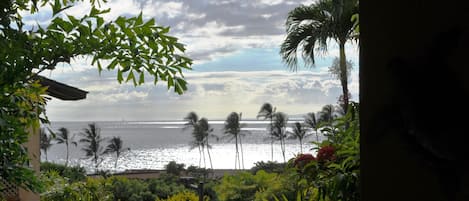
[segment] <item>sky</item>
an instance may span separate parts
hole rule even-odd
[[[159,25],[171,27],[170,34],[179,38],[186,46],[186,54],[194,60],[193,70],[184,72],[188,85],[188,90],[182,95],[175,94],[172,90],[168,91],[164,83],[153,84],[151,79],[143,85],[135,87],[132,83],[119,84],[116,79],[117,71],[103,71],[100,75],[96,67],[91,66],[91,59],[84,57],[77,58],[69,64],[59,64],[55,70],[42,72],[42,75],[89,92],[85,100],[75,101],[50,100],[46,108],[49,119],[53,121],[123,121],[168,120],[182,120],[187,113],[194,111],[210,120],[223,120],[231,112],[242,112],[244,118],[255,118],[262,104],[268,101],[280,111],[296,117],[309,112],[317,112],[326,104],[336,104],[341,92],[340,82],[327,71],[334,57],[339,55],[338,45],[331,40],[327,52],[316,56],[316,63],[314,67],[300,67],[297,72],[290,71],[282,61],[279,52],[279,47],[285,37],[285,20],[288,12],[301,4],[309,5],[313,1],[295,0],[200,0],[196,1],[110,0],[102,8],[111,8],[111,12],[105,15],[105,20],[112,20],[120,16],[134,16],[142,12],[145,20],[154,18]],[[354,65],[350,78],[349,88],[353,101],[358,101],[358,46],[349,42],[346,46],[346,56]],[[51,8],[45,7],[42,11],[34,15],[26,15],[23,20],[30,25],[47,25],[51,16]],[[81,16],[89,12],[89,4],[80,3],[64,12],[71,15]]]

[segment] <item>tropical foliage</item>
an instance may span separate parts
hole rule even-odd
[[[270,121],[270,125],[274,125],[273,124],[273,116],[276,111],[276,108],[274,107],[269,103],[264,103],[261,107],[258,113],[257,118],[263,118],[264,120],[269,119]],[[271,126],[269,128],[270,133],[269,133],[271,144],[271,161],[273,161],[273,146],[274,140],[273,131],[273,127]]]
[[[328,39],[334,39],[339,45],[340,80],[342,87],[342,98],[341,102],[346,112],[349,101],[349,96],[346,59],[345,48],[346,41],[353,39],[354,27],[352,20],[352,15],[358,13],[358,0],[320,0],[310,5],[303,5],[296,8],[289,12],[285,25],[286,27],[287,36],[281,46],[280,51],[283,60],[291,69],[296,70],[298,65],[297,58],[298,50],[302,51],[302,57],[306,64],[315,64],[315,50],[326,51],[328,44]]]
[[[318,144],[319,148],[316,156],[309,154],[303,154],[298,156],[290,161],[290,165],[296,170],[299,182],[302,183],[302,194],[304,198],[310,197],[317,193],[318,200],[332,200],[351,201],[360,200],[359,180],[360,176],[360,153],[359,142],[360,138],[359,125],[359,120],[358,116],[359,108],[358,104],[353,103],[349,105],[348,113],[344,116],[334,120],[333,129],[328,129],[323,132],[327,132],[328,139]]]
[[[48,135],[46,131],[45,132],[45,128],[41,128],[40,131],[40,148],[44,153],[46,162],[47,160],[48,162],[47,152],[53,144],[52,145],[53,135],[51,134]]]
[[[84,144],[82,149],[85,153],[85,157],[90,157],[93,162],[95,167],[95,171],[98,171],[98,168],[103,159],[101,157],[104,153],[102,144],[101,144],[104,140],[101,136],[100,132],[100,128],[95,124],[97,123],[90,123],[92,124],[88,124],[88,128],[85,128],[81,134],[82,137],[79,142]]]
[[[199,167],[201,167],[202,158],[204,163],[204,169],[206,166],[205,150],[207,150],[208,158],[209,156],[210,167],[213,169],[212,161],[210,153],[211,146],[209,143],[209,138],[214,137],[218,139],[216,136],[211,134],[213,130],[208,123],[208,119],[204,118],[199,119],[198,115],[194,112],[190,112],[184,119],[186,121],[184,129],[191,127],[192,129],[192,135],[194,139],[190,144],[191,145],[190,149],[198,148],[200,157],[199,160]]]
[[[303,153],[303,141],[308,135],[307,130],[305,126],[299,122],[295,122],[293,126],[293,131],[291,132],[287,132],[290,134],[290,138],[297,139],[299,140],[300,146],[300,153]]]
[[[46,173],[52,171],[57,172],[57,174],[65,179],[70,183],[76,182],[79,181],[85,181],[86,177],[86,171],[84,167],[76,166],[70,167],[72,166],[66,166],[61,164],[57,164],[48,162],[42,162],[40,166],[40,170],[42,173]]]
[[[65,166],[67,166],[69,161],[69,145],[71,144],[75,146],[77,146],[77,142],[75,141],[73,141],[74,135],[72,136],[71,137],[67,128],[61,127],[63,128],[59,128],[58,133],[56,133],[56,137],[55,139],[58,145],[59,144],[65,144],[66,148],[66,159]]]
[[[241,128],[245,126],[244,125],[240,123],[241,117],[241,113],[239,114],[235,112],[231,112],[233,113],[230,113],[225,121],[224,128],[224,132],[226,136],[230,141],[234,140],[235,142],[235,169],[244,169],[244,159],[242,149],[242,136],[246,133],[241,131]],[[240,148],[241,150],[241,155],[240,152]]]
[[[273,135],[275,140],[279,141],[284,162],[286,162],[285,153],[286,149],[285,144],[285,140],[287,136],[286,127],[287,129],[288,119],[288,115],[282,112],[275,112],[273,116],[273,121],[271,126],[273,129]]]
[[[103,153],[104,154],[115,153],[116,155],[116,159],[115,163],[114,168],[117,168],[118,160],[120,156],[125,150],[129,150],[129,148],[124,148],[123,145],[123,141],[119,138],[121,137],[113,137],[107,142],[109,143]]]
[[[192,61],[184,55],[185,47],[175,37],[168,35],[170,28],[157,25],[154,19],[144,20],[142,14],[134,17],[119,16],[111,21],[106,22],[102,16],[110,11],[99,8],[106,0],[89,0],[91,7],[88,14],[78,18],[70,15],[62,14],[66,10],[83,0],[23,0],[19,1],[1,1],[0,6],[0,47],[6,47],[0,49],[0,106],[0,157],[0,177],[9,182],[33,190],[39,190],[40,186],[32,170],[27,167],[28,160],[27,153],[23,146],[27,141],[29,131],[39,128],[39,118],[43,124],[49,122],[44,115],[46,100],[42,95],[46,94],[46,88],[40,85],[38,74],[47,70],[54,70],[60,63],[69,63],[75,58],[82,56],[90,56],[91,64],[97,67],[98,71],[107,70],[117,70],[117,82],[130,81],[135,85],[140,85],[145,81],[145,74],[152,76],[155,84],[161,80],[170,88],[180,94],[187,89],[183,74],[184,69],[190,70]],[[35,24],[33,28],[26,24],[25,14],[35,14],[41,10],[50,8],[52,14],[46,25]]]

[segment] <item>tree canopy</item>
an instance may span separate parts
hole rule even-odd
[[[28,138],[28,128],[38,128],[38,118],[44,113],[46,101],[43,96],[46,92],[46,88],[40,85],[37,79],[38,74],[47,70],[54,70],[58,64],[68,63],[80,56],[89,57],[92,65],[97,67],[99,73],[103,70],[113,70],[117,72],[116,78],[119,83],[126,82],[131,82],[135,85],[143,84],[146,76],[150,75],[154,83],[163,82],[177,93],[181,94],[187,89],[182,70],[191,70],[192,60],[184,55],[185,47],[174,37],[169,35],[169,27],[159,26],[154,19],[144,20],[142,13],[131,17],[125,17],[121,16],[111,21],[105,21],[103,17],[111,9],[102,9],[101,5],[107,0],[89,0],[91,7],[88,14],[81,17],[67,15],[64,11],[85,0],[5,0],[0,2],[0,78],[0,131],[0,178],[14,184],[34,190],[38,190],[39,186],[30,169],[26,165],[28,161],[27,153],[23,146]],[[29,25],[25,23],[24,15],[34,14],[47,7],[51,8],[50,22],[46,25]],[[47,122],[47,117],[41,116],[42,122]]]

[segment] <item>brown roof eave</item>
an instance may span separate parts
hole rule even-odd
[[[41,85],[46,86],[48,87],[47,92],[47,94],[53,97],[63,100],[78,100],[85,99],[88,92],[59,82],[52,80],[42,76],[38,76]]]

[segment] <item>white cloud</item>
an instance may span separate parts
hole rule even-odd
[[[156,119],[178,119],[183,116],[189,111],[195,110],[212,119],[223,119],[230,111],[240,111],[248,118],[254,118],[261,104],[265,102],[270,102],[278,107],[281,111],[291,114],[300,114],[320,109],[324,104],[335,104],[341,92],[340,83],[334,80],[326,73],[322,72],[316,73],[303,71],[296,73],[281,71],[255,71],[251,72],[223,72],[187,73],[186,77],[189,84],[189,89],[184,95],[180,96],[171,91],[168,92],[164,84],[153,85],[150,81],[142,86],[135,87],[131,84],[125,84],[119,85],[115,79],[108,79],[108,75],[102,75],[105,77],[82,82],[80,77],[62,79],[58,77],[52,78],[89,91],[87,100],[72,102],[63,102],[55,100],[49,103],[47,108],[49,116],[53,120],[61,119],[74,120],[88,120],[92,117],[97,119],[90,120],[117,120],[125,119],[129,120]],[[353,78],[350,86],[353,94],[357,94],[358,81]],[[97,74],[94,70],[89,69],[88,74]],[[161,115],[154,116],[155,112]]]

